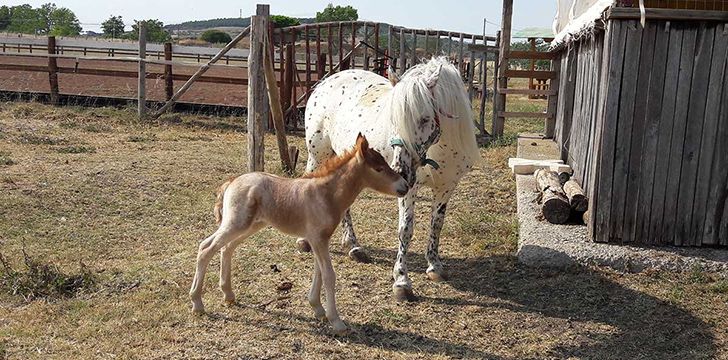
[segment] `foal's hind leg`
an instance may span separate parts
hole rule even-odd
[[[229,244],[223,247],[220,251],[221,257],[219,286],[224,295],[223,299],[226,304],[231,305],[235,303],[235,296],[232,290],[231,277],[231,261],[233,253],[240,243],[250,235],[258,231],[263,225],[258,225],[250,228],[241,236]]]
[[[204,307],[201,297],[205,274],[210,261],[215,253],[228,244],[240,236],[242,232],[241,230],[227,227],[223,228],[221,227],[212,235],[205,240],[200,244],[198,252],[196,270],[190,291],[190,296],[194,313],[204,313]]]
[[[342,243],[343,250],[348,250],[348,255],[357,262],[368,263],[371,261],[369,257],[359,245],[355,234],[350,213],[350,209],[347,209],[342,219],[341,224],[343,230]]]

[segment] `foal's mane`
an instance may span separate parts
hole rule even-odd
[[[327,176],[341,168],[345,164],[349,162],[356,154],[358,150],[358,146],[354,148],[347,151],[340,155],[331,157],[322,164],[315,171],[306,174],[301,177],[303,178],[319,178]]]

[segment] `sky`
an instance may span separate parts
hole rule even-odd
[[[246,17],[254,13],[256,3],[266,3],[271,5],[271,13],[299,17],[315,17],[316,12],[322,10],[330,2],[336,5],[350,5],[358,9],[359,19],[388,23],[413,28],[435,29],[479,34],[483,32],[483,19],[487,19],[486,31],[489,35],[495,33],[501,22],[502,10],[502,2],[497,0],[357,0],[345,1],[323,0],[208,0],[204,1],[180,0],[131,0],[119,1],[97,0],[55,0],[55,4],[60,7],[67,7],[76,14],[85,30],[99,31],[101,22],[113,15],[121,15],[126,23],[130,24],[136,19],[158,19],[167,25],[186,21],[241,16]],[[513,30],[531,27],[551,28],[556,9],[556,0],[514,0]],[[53,0],[31,1],[4,0],[2,4],[9,6],[27,4],[37,7]]]

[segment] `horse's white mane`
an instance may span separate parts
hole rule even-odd
[[[427,116],[434,117],[436,111],[440,111],[441,135],[437,146],[432,146],[427,154],[434,158],[433,152],[443,151],[442,145],[447,144],[450,149],[454,149],[465,157],[465,163],[471,165],[480,159],[479,151],[475,139],[475,127],[472,116],[472,108],[459,73],[456,67],[444,57],[434,57],[430,60],[414,66],[405,72],[400,81],[394,88],[389,105],[391,120],[408,146],[415,141],[419,119]],[[432,92],[427,85],[428,80],[432,80],[434,75],[438,77]],[[434,109],[432,98],[434,92],[434,104],[438,109]],[[414,148],[407,149],[414,153]]]

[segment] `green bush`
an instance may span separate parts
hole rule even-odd
[[[229,43],[232,39],[229,34],[219,30],[208,30],[203,32],[200,39],[210,43]]]
[[[300,21],[298,19],[282,15],[271,15],[270,18],[275,28],[294,26],[300,25]]]

